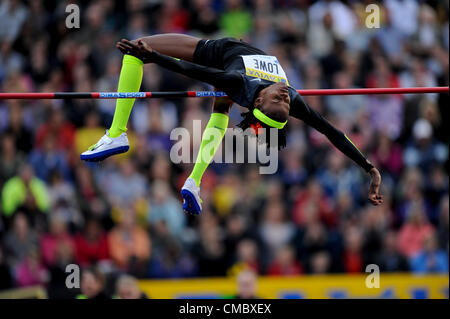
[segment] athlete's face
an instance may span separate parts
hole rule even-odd
[[[285,83],[279,82],[268,87],[264,89],[259,93],[258,97],[255,102],[256,107],[258,107],[263,113],[277,121],[283,122],[287,120],[289,115],[290,105],[290,98],[288,92],[288,87]]]

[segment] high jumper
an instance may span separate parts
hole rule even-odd
[[[307,105],[296,89],[290,86],[286,74],[275,56],[271,56],[245,42],[230,38],[212,40],[202,39],[182,34],[162,34],[145,37],[131,41],[123,39],[115,45],[124,55],[119,81],[118,92],[134,92],[139,91],[143,75],[143,64],[155,63],[167,69],[209,84],[226,93],[231,100],[227,101],[223,98],[216,98],[214,104],[211,116],[206,129],[217,130],[219,138],[207,139],[203,136],[198,156],[192,172],[182,188],[181,195],[184,199],[183,208],[188,214],[201,214],[200,184],[202,177],[220,144],[228,125],[228,115],[233,102],[247,108],[248,112],[243,113],[243,120],[238,126],[244,130],[250,127],[255,129],[264,128],[269,132],[272,127],[278,130],[278,149],[286,146],[286,125],[290,116],[301,120],[323,134],[344,154],[351,159],[368,173],[371,179],[368,196],[368,200],[374,205],[383,204],[383,198],[380,194],[381,176],[378,170],[365,157],[347,136]],[[79,157],[86,161],[100,161],[112,155],[128,151],[129,145],[126,133],[128,121],[135,99],[118,99],[111,127],[99,141]],[[207,144],[211,152],[202,152]],[[267,137],[266,141],[269,145],[271,139]]]

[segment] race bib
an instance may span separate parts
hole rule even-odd
[[[257,55],[244,55],[242,56],[246,71],[246,75],[266,80],[273,82],[283,82],[289,85],[286,74],[275,56]]]

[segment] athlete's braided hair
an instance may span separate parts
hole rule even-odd
[[[277,130],[278,136],[277,145],[279,150],[286,146],[286,127],[279,129],[273,128],[258,120],[253,114],[253,110],[241,113],[243,119],[237,126],[241,128],[244,131],[249,128],[252,128],[253,132],[258,136],[258,128],[264,128],[266,133],[263,139],[260,135],[258,138],[258,143],[265,143],[269,149],[269,147],[274,147],[271,143],[271,135],[274,130]]]

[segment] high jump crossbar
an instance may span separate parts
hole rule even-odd
[[[126,92],[122,93],[114,92],[77,92],[21,93],[0,93],[0,100],[13,99],[107,99],[130,98],[177,98],[200,97],[221,97],[226,96],[226,93],[218,91],[172,91],[170,92]],[[449,86],[445,87],[420,87],[398,88],[361,88],[339,89],[314,89],[296,90],[300,95],[305,96],[343,95],[401,94],[434,93],[449,93]]]

